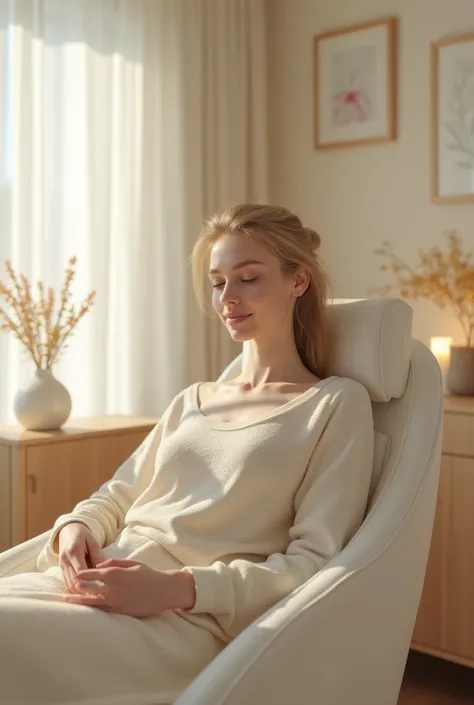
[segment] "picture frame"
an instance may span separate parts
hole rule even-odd
[[[314,147],[318,150],[376,144],[396,139],[397,65],[397,18],[390,17],[321,33],[314,37],[313,47],[314,55]]]
[[[431,42],[431,59],[430,63],[431,83],[431,117],[430,121],[431,137],[431,201],[438,204],[457,204],[474,203],[474,33],[447,37]]]

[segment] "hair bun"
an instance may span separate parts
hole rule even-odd
[[[321,239],[318,233],[312,229],[304,226],[304,231],[309,245],[312,250],[318,250],[321,244]]]

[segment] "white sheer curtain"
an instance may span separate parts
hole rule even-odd
[[[0,261],[11,259],[15,267],[35,281],[41,278],[58,289],[69,256],[78,255],[78,274],[73,294],[78,300],[92,288],[97,290],[96,305],[79,326],[55,372],[72,393],[74,416],[98,413],[159,413],[179,389],[196,379],[215,377],[236,351],[219,326],[202,315],[193,301],[188,258],[203,217],[235,201],[266,200],[265,0],[0,0]],[[33,369],[12,336],[0,332],[0,422],[11,421],[14,393]]]

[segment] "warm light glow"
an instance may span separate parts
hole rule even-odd
[[[432,337],[430,342],[430,346],[431,350],[436,357],[438,354],[445,355],[449,355],[453,339],[449,337]]]
[[[430,341],[430,348],[437,360],[443,373],[445,375],[449,367],[450,357],[450,352],[453,341],[452,337],[432,337]]]

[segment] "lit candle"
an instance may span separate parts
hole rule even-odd
[[[444,380],[446,379],[446,375],[449,367],[450,360],[451,348],[453,341],[452,337],[432,337],[430,341],[430,348],[437,360],[442,371]]]

